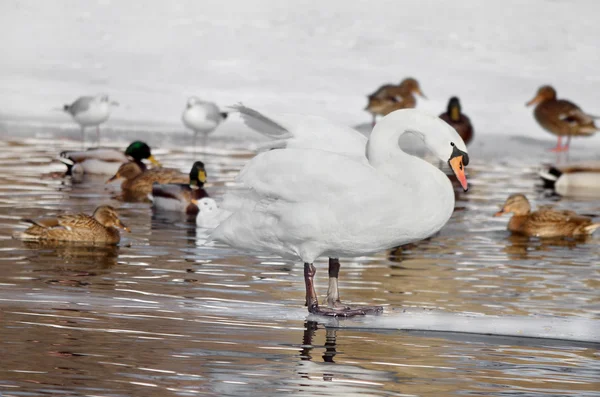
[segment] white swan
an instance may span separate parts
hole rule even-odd
[[[469,163],[466,146],[456,131],[437,117],[415,109],[399,110],[386,115],[375,127],[368,140],[358,132],[348,127],[339,126],[322,118],[286,115],[280,118],[270,118],[244,106],[236,106],[248,126],[278,138],[270,147],[284,149],[267,151],[256,156],[242,169],[237,179],[243,187],[226,195],[223,207],[233,213],[211,233],[211,239],[249,250],[267,252],[304,262],[307,305],[310,313],[334,316],[348,316],[382,310],[378,308],[353,309],[341,306],[337,289],[339,265],[338,257],[355,257],[382,251],[389,248],[426,238],[441,229],[451,216],[454,208],[454,192],[448,177],[434,166],[423,160],[403,152],[398,145],[399,138],[406,133],[413,133],[420,137],[439,159],[448,162],[465,190],[468,186],[463,167]],[[330,285],[327,298],[329,308],[319,307],[313,283],[315,271],[313,261],[321,256],[329,256]]]
[[[208,197],[206,197],[199,200],[192,199],[191,202],[197,206],[199,211],[196,218],[197,227],[208,229],[214,229],[221,223],[231,215],[231,212],[219,208],[215,200]]]

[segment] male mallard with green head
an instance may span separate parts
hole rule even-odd
[[[469,144],[473,137],[473,128],[470,120],[468,116],[461,112],[461,107],[459,99],[456,97],[451,97],[448,103],[447,111],[439,115],[439,117],[455,129],[467,145]]]
[[[141,141],[133,141],[123,153],[115,149],[103,148],[96,148],[83,151],[64,151],[60,153],[59,160],[67,166],[67,170],[66,175],[81,174],[92,174],[111,175],[115,174],[120,166],[124,163],[131,161],[136,162],[145,171],[146,165],[141,161],[146,159],[159,168],[161,165],[154,157],[149,146],[145,143]]]
[[[149,197],[153,204],[153,207],[160,210],[184,212],[190,215],[196,215],[198,212],[198,207],[195,202],[201,199],[209,196],[203,187],[206,182],[207,178],[205,167],[203,162],[197,160],[193,165],[190,171],[188,184],[183,183],[153,184],[151,193]]]

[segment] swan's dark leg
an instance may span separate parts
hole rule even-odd
[[[339,307],[341,303],[339,296],[338,279],[340,267],[339,258],[329,258],[329,267],[328,271],[329,275],[329,283],[327,295],[327,303],[328,307],[332,308]]]
[[[339,317],[350,317],[358,315],[374,314],[379,313],[383,310],[382,307],[367,307],[369,306],[353,308],[349,307],[333,308],[323,308],[319,306],[316,292],[314,286],[314,277],[316,273],[316,270],[313,264],[309,263],[304,263],[304,274],[306,289],[306,299],[309,313],[326,316]],[[339,261],[337,261],[337,268],[339,272]],[[337,276],[336,278],[336,285],[337,283]],[[333,271],[336,267],[335,265]]]

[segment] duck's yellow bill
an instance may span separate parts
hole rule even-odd
[[[160,167],[162,166],[160,162],[152,155],[151,154],[149,158],[148,156],[148,160],[154,165],[158,167]]]
[[[448,162],[451,168],[461,185],[464,191],[468,191],[468,184],[465,173],[465,168],[463,162],[463,156],[459,155],[451,158]]]

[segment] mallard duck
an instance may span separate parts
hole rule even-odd
[[[196,220],[197,226],[201,228],[212,229],[216,228],[221,223],[231,215],[231,212],[220,208],[219,207],[214,199],[207,197],[197,200],[195,199],[191,201],[199,208]]]
[[[64,151],[60,153],[59,160],[67,166],[67,170],[66,175],[81,174],[91,174],[114,175],[122,164],[131,161],[137,162],[141,169],[145,171],[146,167],[142,160],[147,159],[153,164],[158,167],[162,166],[154,157],[149,146],[145,143],[141,141],[133,141],[123,153],[115,149],[101,148],[90,149],[83,151]]]
[[[514,213],[508,224],[508,230],[516,234],[539,237],[569,237],[589,235],[593,233],[596,229],[600,227],[600,223],[592,223],[592,219],[588,217],[579,215],[573,211],[563,210],[555,210],[548,206],[540,207],[537,211],[531,212],[531,207],[529,202],[524,194],[513,194],[508,197],[503,207],[495,216],[500,216],[507,213]]]
[[[97,146],[99,145],[100,137],[100,133],[99,126],[103,123],[108,120],[111,110],[111,106],[118,106],[118,102],[110,101],[108,96],[104,94],[100,94],[95,97],[87,96],[80,97],[71,104],[65,104],[62,109],[71,116],[81,127],[82,147],[85,145],[85,128],[95,126],[97,135]]]
[[[459,99],[456,97],[451,97],[448,103],[447,111],[439,115],[439,117],[453,127],[459,134],[467,146],[473,138],[473,128],[470,120],[468,116],[461,112],[461,107]]]
[[[534,111],[534,115],[538,123],[547,131],[558,136],[558,141],[556,146],[550,150],[557,152],[568,150],[570,142],[571,136],[589,136],[595,133],[598,129],[594,123],[594,116],[585,113],[575,104],[567,100],[557,99],[556,91],[552,86],[546,85],[539,88],[536,95],[533,99],[526,103],[526,106],[537,104]],[[567,144],[562,146],[562,136],[567,136]]]
[[[46,218],[38,220],[32,220],[26,219],[25,222],[33,224],[28,229],[23,232],[14,234],[14,237],[24,240],[33,241],[63,241],[114,244],[120,242],[120,235],[117,228],[130,232],[130,229],[122,223],[113,207],[107,205],[103,205],[96,208],[92,216],[83,213],[70,215],[62,215],[55,218]]]
[[[405,78],[399,85],[387,84],[380,87],[373,93],[368,96],[368,103],[365,109],[372,114],[373,120],[373,125],[375,125],[377,115],[385,116],[395,110],[409,108],[414,108],[416,105],[416,98],[413,94],[417,94],[426,99],[426,97],[421,90],[418,81],[413,78]]]
[[[203,187],[206,182],[207,176],[203,162],[197,160],[193,165],[189,174],[189,184],[177,183],[161,184],[155,183],[152,187],[152,191],[149,197],[153,204],[153,207],[162,210],[184,212],[191,215],[196,215],[198,212],[198,207],[196,201],[209,196]]]
[[[182,115],[183,124],[189,129],[193,131],[194,137],[193,146],[196,147],[196,141],[198,132],[203,133],[203,146],[206,146],[206,139],[209,133],[215,130],[221,122],[222,122],[227,118],[228,113],[220,111],[216,104],[206,101],[201,100],[196,97],[190,97],[187,102],[186,107]]]
[[[594,197],[600,197],[600,161],[587,161],[589,162],[572,163],[565,166],[552,166],[542,170],[539,174],[544,183],[544,188],[553,190],[558,194],[563,196]]]
[[[171,183],[186,183],[189,179],[188,175],[183,173],[178,170],[169,168],[155,168],[147,170],[142,170],[140,166],[135,162],[129,162],[121,165],[113,177],[108,179],[106,184],[120,178],[124,179],[121,185],[121,189],[126,196],[133,200],[139,199],[146,199],[148,195],[152,192],[152,187],[154,183],[164,184]]]

